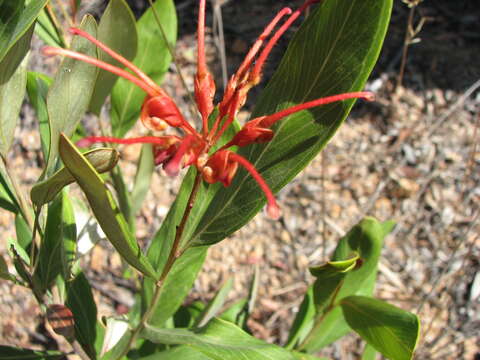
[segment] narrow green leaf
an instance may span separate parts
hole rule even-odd
[[[51,287],[54,282],[56,277],[62,273],[65,274],[65,279],[70,279],[70,269],[75,257],[76,231],[75,220],[73,216],[73,210],[67,195],[63,192],[60,196],[56,197],[49,207],[44,237],[41,244],[39,256],[39,261],[34,276],[41,286],[42,292],[46,291]]]
[[[156,279],[156,273],[152,266],[146,257],[142,252],[134,236],[129,230],[128,225],[119,210],[110,192],[106,187],[103,180],[91,165],[66,137],[62,134],[60,138],[60,155],[66,167],[74,177],[86,196],[94,214],[99,224],[109,240],[127,262],[142,273]]]
[[[13,213],[17,213],[19,210],[19,206],[12,189],[10,184],[7,180],[7,178],[3,168],[0,166],[0,207]]]
[[[302,342],[312,327],[316,312],[315,307],[313,291],[313,286],[310,286],[307,291],[304,297],[297,314],[292,325],[290,329],[289,336],[287,343],[285,348],[290,349],[294,349],[297,345],[297,344]]]
[[[13,141],[15,129],[19,116],[20,109],[23,101],[26,87],[27,75],[26,69],[28,61],[28,57],[24,56],[22,47],[15,46],[6,56],[0,65],[0,156],[5,157]],[[16,64],[12,67],[11,61],[15,61],[17,50],[23,53],[21,64]],[[21,40],[18,44],[24,43]]]
[[[59,360],[64,359],[66,355],[60,352],[56,351],[42,351],[11,347],[7,346],[0,345],[0,360]]]
[[[35,27],[35,33],[47,44],[51,46],[61,47],[65,47],[63,40],[60,36],[58,30],[47,13],[45,9],[43,9],[38,16],[37,21]]]
[[[341,300],[341,306],[346,320],[350,327],[354,330],[367,342],[386,357],[393,360],[409,360],[413,357],[413,353],[419,337],[420,325],[418,317],[414,314],[401,309],[385,302],[372,298],[360,296],[351,296]]]
[[[210,359],[234,360],[243,359],[255,360],[260,359],[274,359],[278,360],[285,359],[295,359],[294,355],[282,348],[275,345],[266,343],[251,336],[230,322],[218,319],[212,319],[206,326],[198,331],[194,332],[184,329],[165,329],[157,328],[147,325],[142,334],[144,337],[153,342],[161,344],[173,345],[177,344],[188,345],[204,354]]]
[[[53,80],[44,74],[33,72],[28,72],[27,77],[27,92],[30,104],[32,105],[36,112],[39,123],[39,127],[42,151],[44,160],[48,159],[48,150],[50,146],[50,133],[47,108],[46,102],[48,90]]]
[[[149,190],[153,173],[155,169],[152,146],[151,144],[143,144],[141,152],[140,157],[131,197],[132,199],[132,210],[134,214],[138,213],[142,206],[144,200]]]
[[[295,357],[295,359],[300,360],[330,360],[327,358],[321,357],[321,358],[304,353],[293,351],[292,352],[292,353]]]
[[[25,250],[27,251],[32,240],[32,232],[30,227],[26,221],[23,217],[23,216],[18,213],[15,217],[15,227],[18,244]]]
[[[98,28],[98,40],[102,42],[128,60],[132,60],[135,57],[137,48],[137,35],[135,19],[127,3],[123,0],[111,0],[101,18]],[[94,113],[98,115],[105,100],[114,86],[117,76],[110,73],[104,70],[100,70],[90,104],[90,110]],[[109,56],[99,49],[99,59],[116,66],[125,67]]]
[[[95,348],[97,315],[97,309],[89,282],[83,273],[79,273],[73,280],[67,283],[67,299],[65,305],[73,312],[75,323],[75,336],[86,352],[92,359],[96,358]]]
[[[216,316],[218,312],[224,304],[229,293],[232,288],[233,284],[233,278],[229,278],[222,286],[212,300],[208,304],[202,313],[197,317],[195,322],[194,327],[202,327],[206,325],[212,318]]]
[[[25,0],[4,0],[2,3],[2,10],[0,13],[0,62],[4,58],[9,51],[30,28],[42,9],[49,0],[39,0],[31,1],[25,6]]]
[[[171,58],[167,45],[164,41],[160,30],[154,16],[152,9],[150,8],[143,15],[137,23],[138,39],[138,51],[133,63],[157,83],[160,83],[170,64]],[[113,88],[111,100],[112,105],[111,112],[111,117],[113,134],[118,137],[123,137],[134,124],[137,120],[140,113],[141,106],[145,97],[145,93],[135,85],[123,79],[119,79]],[[154,7],[159,16],[162,25],[168,40],[173,48],[175,43],[177,34],[177,21],[174,3],[172,0],[159,0],[154,3]]]
[[[120,210],[121,211],[129,226],[130,230],[134,235],[135,232],[135,217],[132,208],[132,204],[130,192],[127,188],[121,169],[119,167],[115,167],[110,173],[117,196],[118,201]]]
[[[246,318],[243,314],[246,314],[246,309],[248,301],[245,297],[235,302],[222,312],[218,317],[223,320],[228,321],[236,325],[245,330],[244,326]]]
[[[60,133],[64,133],[68,136],[72,135],[81,119],[88,108],[97,76],[98,69],[95,67],[77,60],[65,58],[59,68],[47,96],[47,106],[50,124],[50,144],[49,155],[45,172],[50,175],[55,166],[58,153],[58,145]],[[97,50],[95,46],[85,39],[77,36],[72,40],[71,50],[83,53],[92,57],[97,57]],[[92,16],[87,15],[81,23],[80,28],[95,37],[96,35],[96,22]]]
[[[67,168],[62,168],[47,179],[37,183],[31,190],[31,202],[37,206],[41,206],[46,203],[52,201],[59,192],[66,186],[74,182],[75,180],[74,176],[69,172]],[[98,173],[103,173],[109,171],[116,166],[119,159],[119,154],[117,150],[109,148],[97,148],[82,154]]]

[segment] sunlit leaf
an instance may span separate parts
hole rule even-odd
[[[344,298],[341,302],[341,306],[346,320],[350,327],[358,333],[363,339],[389,359],[396,360],[409,360],[413,357],[413,353],[417,343],[419,336],[420,325],[418,317],[414,314],[377,299],[361,296],[351,296]]]
[[[84,157],[65,136],[61,135],[60,140],[60,153],[62,160],[69,171],[74,177],[86,196],[94,214],[99,224],[109,240],[116,249],[128,263],[144,274],[156,279],[156,273],[152,266],[146,257],[142,252],[134,236],[130,231],[125,219],[119,210],[109,190],[107,189],[103,180],[88,161]]]
[[[64,133],[68,136],[72,135],[79,122],[88,108],[97,76],[98,69],[95,67],[77,60],[64,58],[57,72],[55,78],[50,88],[47,98],[47,106],[50,124],[50,144],[49,155],[47,163],[46,174],[50,174],[54,168],[58,153],[58,145],[60,133]],[[70,49],[93,57],[97,57],[97,50],[95,46],[85,39],[75,35]],[[82,22],[80,28],[96,37],[96,22],[92,16],[87,15]]]
[[[137,48],[137,35],[135,19],[128,5],[125,0],[111,0],[101,18],[98,28],[98,40],[102,42],[128,60],[132,60],[135,56]],[[114,84],[118,77],[104,70],[99,70],[97,81],[92,97],[89,110],[98,115],[103,104],[106,98],[112,89]],[[99,59],[113,65],[123,67],[123,66],[101,50],[99,50]]]
[[[157,83],[160,83],[171,62],[171,57],[153,13],[152,8],[149,8],[143,15],[137,23],[138,39],[138,51],[133,63]],[[123,79],[119,79],[113,89],[111,101],[112,105],[111,113],[112,129],[114,136],[123,137],[126,133],[134,124],[137,120],[140,113],[141,106],[145,97],[145,93],[135,85]],[[177,21],[174,3],[172,0],[159,0],[154,3],[154,7],[158,15],[168,40],[173,48],[175,43],[177,34]]]

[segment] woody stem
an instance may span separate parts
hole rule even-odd
[[[129,351],[132,346],[135,342],[139,334],[143,329],[154,313],[155,309],[160,298],[162,288],[166,278],[173,266],[175,262],[181,255],[178,251],[181,239],[188,219],[192,209],[199,189],[202,177],[200,172],[197,172],[191,192],[182,218],[178,226],[177,226],[175,238],[167,260],[159,279],[155,285],[155,291],[151,303],[143,315],[137,327],[133,330],[129,340],[123,351],[115,360],[121,360]]]

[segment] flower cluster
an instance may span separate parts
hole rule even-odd
[[[83,54],[60,48],[46,47],[42,51],[47,55],[62,55],[86,62],[127,79],[145,91],[146,97],[142,105],[140,118],[145,127],[155,132],[162,131],[170,127],[180,129],[183,135],[149,136],[125,139],[99,136],[91,136],[80,141],[79,146],[87,146],[99,142],[105,142],[125,144],[142,143],[153,143],[155,165],[161,165],[167,174],[171,176],[177,175],[181,169],[193,165],[200,172],[207,183],[221,182],[225,186],[229,186],[237,171],[239,165],[244,167],[256,181],[266,196],[268,213],[271,218],[279,218],[280,212],[272,191],[252,163],[230,149],[234,146],[242,147],[255,143],[264,143],[269,141],[275,136],[271,127],[278,121],[296,112],[329,103],[354,98],[373,99],[373,94],[366,92],[345,93],[318,99],[291,107],[276,113],[255,118],[247,122],[227,144],[214,151],[212,150],[221,137],[230,126],[239,110],[245,103],[249,90],[260,82],[263,66],[273,47],[284,33],[306,8],[320,0],[308,0],[296,11],[286,8],[282,9],[266,27],[251,48],[237,71],[229,80],[222,101],[215,107],[213,101],[216,89],[214,80],[207,68],[205,56],[205,12],[206,0],[200,0],[198,24],[198,47],[197,72],[194,81],[195,100],[202,120],[202,128],[199,132],[185,119],[171,97],[136,66],[87,33],[77,28],[69,29],[74,34],[86,38],[126,67],[130,72]],[[213,113],[215,118],[211,119]]]

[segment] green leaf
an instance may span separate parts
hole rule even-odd
[[[187,250],[174,264],[171,270],[166,278],[161,290],[159,301],[149,322],[153,325],[159,326],[163,326],[168,319],[173,315],[182,304],[184,299],[189,292],[206,257],[207,247],[198,247]],[[153,294],[154,282],[149,279],[145,279],[143,290],[144,294],[143,299],[144,303],[150,304]]]
[[[59,192],[66,186],[74,182],[75,180],[74,176],[69,172],[67,168],[62,168],[47,179],[37,183],[31,190],[31,202],[37,206],[41,206],[46,203],[52,201]],[[119,154],[117,150],[109,148],[97,148],[82,154],[94,169],[99,173],[103,173],[111,170],[117,163],[119,159]]]
[[[19,115],[20,110],[24,97],[27,79],[27,72],[26,70],[28,59],[25,55],[28,50],[29,45],[24,43],[23,38],[18,43],[19,46],[15,45],[0,64],[0,156],[5,157],[13,141],[15,129]],[[31,35],[31,31],[25,35],[30,36],[28,39],[29,42]],[[18,59],[22,62],[20,64],[16,63]],[[28,49],[24,49],[25,44]]]
[[[296,347],[298,343],[302,342],[305,338],[312,327],[316,312],[315,311],[315,307],[313,291],[313,286],[310,286],[307,291],[304,297],[297,314],[292,325],[290,329],[289,336],[287,343],[285,348],[292,349]]]
[[[232,288],[233,284],[233,278],[229,278],[222,286],[219,290],[215,296],[208,304],[201,314],[196,318],[195,322],[194,327],[202,327],[206,325],[212,318],[216,316],[218,312],[223,306],[229,293]]]
[[[79,273],[74,280],[67,282],[67,299],[65,304],[72,312],[74,316],[75,326],[75,336],[86,352],[92,359],[96,358],[95,348],[97,313],[97,309],[89,282],[83,273]]]
[[[19,210],[19,206],[17,201],[14,195],[13,190],[10,184],[7,180],[7,177],[2,167],[0,167],[0,207],[13,213],[17,213]]]
[[[155,169],[152,146],[151,144],[143,144],[141,152],[140,157],[131,197],[132,199],[132,210],[135,215],[141,208],[144,200],[149,190],[153,173]]]
[[[321,357],[321,358],[304,353],[292,351],[293,356],[294,355],[296,359],[301,360],[328,360],[327,358]]]
[[[39,127],[42,151],[44,160],[48,159],[48,150],[50,146],[50,133],[47,108],[46,101],[49,87],[53,80],[44,74],[33,72],[28,72],[27,77],[27,92],[30,104],[32,105],[36,112],[39,123]]]
[[[143,15],[137,23],[138,39],[138,51],[133,63],[151,78],[155,83],[160,83],[170,64],[171,58],[167,45],[164,41],[151,7]],[[111,99],[111,117],[113,134],[118,137],[123,137],[134,124],[137,120],[140,113],[141,106],[145,97],[145,93],[135,85],[124,79],[119,79],[113,89]],[[177,34],[177,19],[174,4],[172,0],[162,0],[154,2],[154,7],[158,15],[168,40],[172,47],[174,46]]]
[[[62,195],[55,198],[48,208],[48,213],[44,237],[41,244],[38,265],[34,274],[43,292],[49,289],[54,282],[56,277],[61,273],[66,274],[65,279],[70,279],[70,268],[75,257],[76,231],[75,220],[73,216],[73,210],[67,195],[63,192]]]
[[[154,354],[144,357],[139,358],[139,360],[170,360],[174,359],[189,360],[211,360],[212,358],[204,354],[200,351],[187,345],[182,345],[184,346],[179,346],[165,351],[157,352]]]
[[[74,59],[65,58],[59,68],[47,96],[47,106],[50,124],[50,144],[49,155],[45,172],[46,174],[50,174],[55,166],[58,153],[58,145],[60,133],[64,133],[68,136],[72,135],[81,119],[88,108],[97,76],[98,69],[93,66]],[[83,53],[92,57],[97,57],[97,50],[95,46],[85,39],[77,36],[72,40],[71,50],[78,52]],[[80,28],[96,37],[96,22],[92,16],[87,15],[81,23]]]
[[[247,359],[251,360],[264,359],[274,359],[278,360],[285,359],[296,359],[291,353],[278,346],[266,343],[251,336],[238,327],[231,323],[220,319],[212,319],[206,326],[195,332],[184,329],[165,329],[157,328],[147,325],[141,334],[149,340],[156,343],[162,344],[173,345],[177,344],[186,345],[198,351],[207,356],[207,359],[219,359],[228,360]]]
[[[0,345],[0,360],[59,360],[64,359],[66,355],[60,352],[56,351],[43,351],[33,350],[21,348],[17,348],[6,346]]]
[[[393,360],[407,360],[411,359],[419,337],[420,325],[418,317],[414,314],[401,309],[385,302],[372,298],[361,296],[351,296],[341,300],[341,306],[346,320],[352,329],[356,331],[361,337],[386,357]]]
[[[330,261],[320,266],[312,267],[310,269],[311,274],[316,277],[316,279],[313,285],[313,295],[317,313],[321,313],[328,309],[343,284],[345,278],[355,267],[360,265],[360,261],[358,254],[354,254],[353,256],[345,260]]]
[[[376,351],[371,345],[367,343],[364,349],[361,360],[375,360],[377,352]]]
[[[64,41],[55,25],[45,9],[43,9],[38,16],[35,28],[35,33],[47,44],[51,46],[61,47],[65,47]]]
[[[32,239],[32,232],[30,227],[26,221],[23,217],[23,216],[18,213],[15,217],[15,227],[18,244],[26,251],[31,243]]]
[[[127,3],[123,0],[111,0],[101,18],[98,28],[98,40],[102,42],[128,60],[132,60],[135,56],[137,48],[137,35],[135,19]],[[98,115],[105,100],[114,86],[117,76],[104,70],[99,70],[98,77],[90,105],[90,110],[94,113]],[[121,64],[99,49],[99,59],[115,66],[123,67]]]
[[[135,217],[132,208],[132,203],[131,199],[130,192],[127,188],[121,169],[119,167],[115,167],[110,173],[111,178],[116,192],[119,205],[121,211],[129,226],[131,232],[135,234]]]
[[[2,10],[0,14],[0,62],[4,58],[9,51],[30,28],[40,12],[48,1],[49,0],[42,0],[30,1],[26,7],[24,0],[3,0],[1,6],[2,6]]]
[[[251,118],[273,113],[287,107],[325,96],[363,89],[365,83],[378,57],[387,27],[393,0],[338,0],[321,2],[301,27],[292,40],[276,73],[260,97]],[[348,115],[354,101],[343,101],[294,114],[282,120],[274,127],[275,133],[273,140],[267,143],[245,147],[238,152],[252,162],[274,191],[278,191],[290,181],[312,160],[327,143]],[[193,244],[210,244],[220,241],[238,229],[251,219],[265,203],[265,197],[257,184],[246,171],[240,170],[228,188],[221,188],[211,202],[198,198],[204,209],[201,220],[190,239]]]
[[[66,167],[74,177],[86,196],[94,214],[99,224],[109,240],[120,254],[123,258],[127,262],[142,273],[156,279],[156,273],[152,266],[146,257],[142,252],[134,236],[129,230],[128,225],[119,210],[109,190],[107,189],[103,180],[91,165],[66,137],[62,134],[60,138],[60,155]]]

